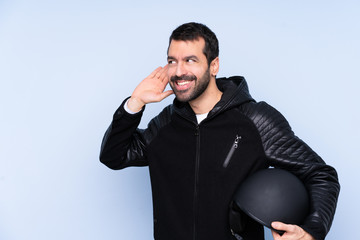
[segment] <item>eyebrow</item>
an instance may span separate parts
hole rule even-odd
[[[188,55],[190,56],[186,56],[182,59],[188,60],[186,59],[193,59],[191,58],[198,60],[200,59],[196,56],[194,55]],[[170,60],[176,59],[176,58],[172,56],[168,56],[167,59]]]

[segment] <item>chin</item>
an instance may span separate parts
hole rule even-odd
[[[180,97],[176,96],[176,99],[181,102],[186,103],[184,102],[189,102],[189,99],[184,97]]]

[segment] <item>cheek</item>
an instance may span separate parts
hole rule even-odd
[[[197,69],[192,72],[198,79],[204,76],[204,75],[207,71],[207,68],[199,68]]]
[[[175,67],[171,66],[169,66],[167,72],[167,76],[170,81],[170,77],[173,76],[174,76],[176,70]]]

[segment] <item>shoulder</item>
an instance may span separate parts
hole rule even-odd
[[[159,127],[160,127],[170,122],[172,114],[173,114],[174,110],[174,108],[172,104],[166,106],[160,113],[149,122],[149,125],[156,125]]]
[[[157,135],[161,129],[165,126],[170,123],[172,114],[173,114],[174,110],[173,105],[171,104],[166,107],[156,116],[153,119],[152,118],[148,124],[147,128],[144,132],[144,136],[147,143],[151,142]]]
[[[278,148],[281,146],[288,145],[285,144],[294,141],[299,142],[300,139],[297,138],[291,128],[290,125],[283,115],[276,109],[270,105],[265,102],[251,102],[243,105],[242,108],[243,113],[251,120],[257,129],[258,132],[263,143],[264,149],[266,152],[274,148]]]
[[[282,114],[276,109],[267,103],[262,101],[263,102],[250,102],[242,105],[242,110],[245,115],[250,118],[253,122],[259,129],[260,130],[271,127],[272,128],[286,129],[290,130],[290,127],[288,122]]]

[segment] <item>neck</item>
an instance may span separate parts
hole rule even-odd
[[[216,84],[215,78],[211,79],[207,88],[199,97],[189,102],[189,103],[195,114],[202,114],[210,112],[216,104],[220,101],[222,94],[222,93],[218,88]]]

